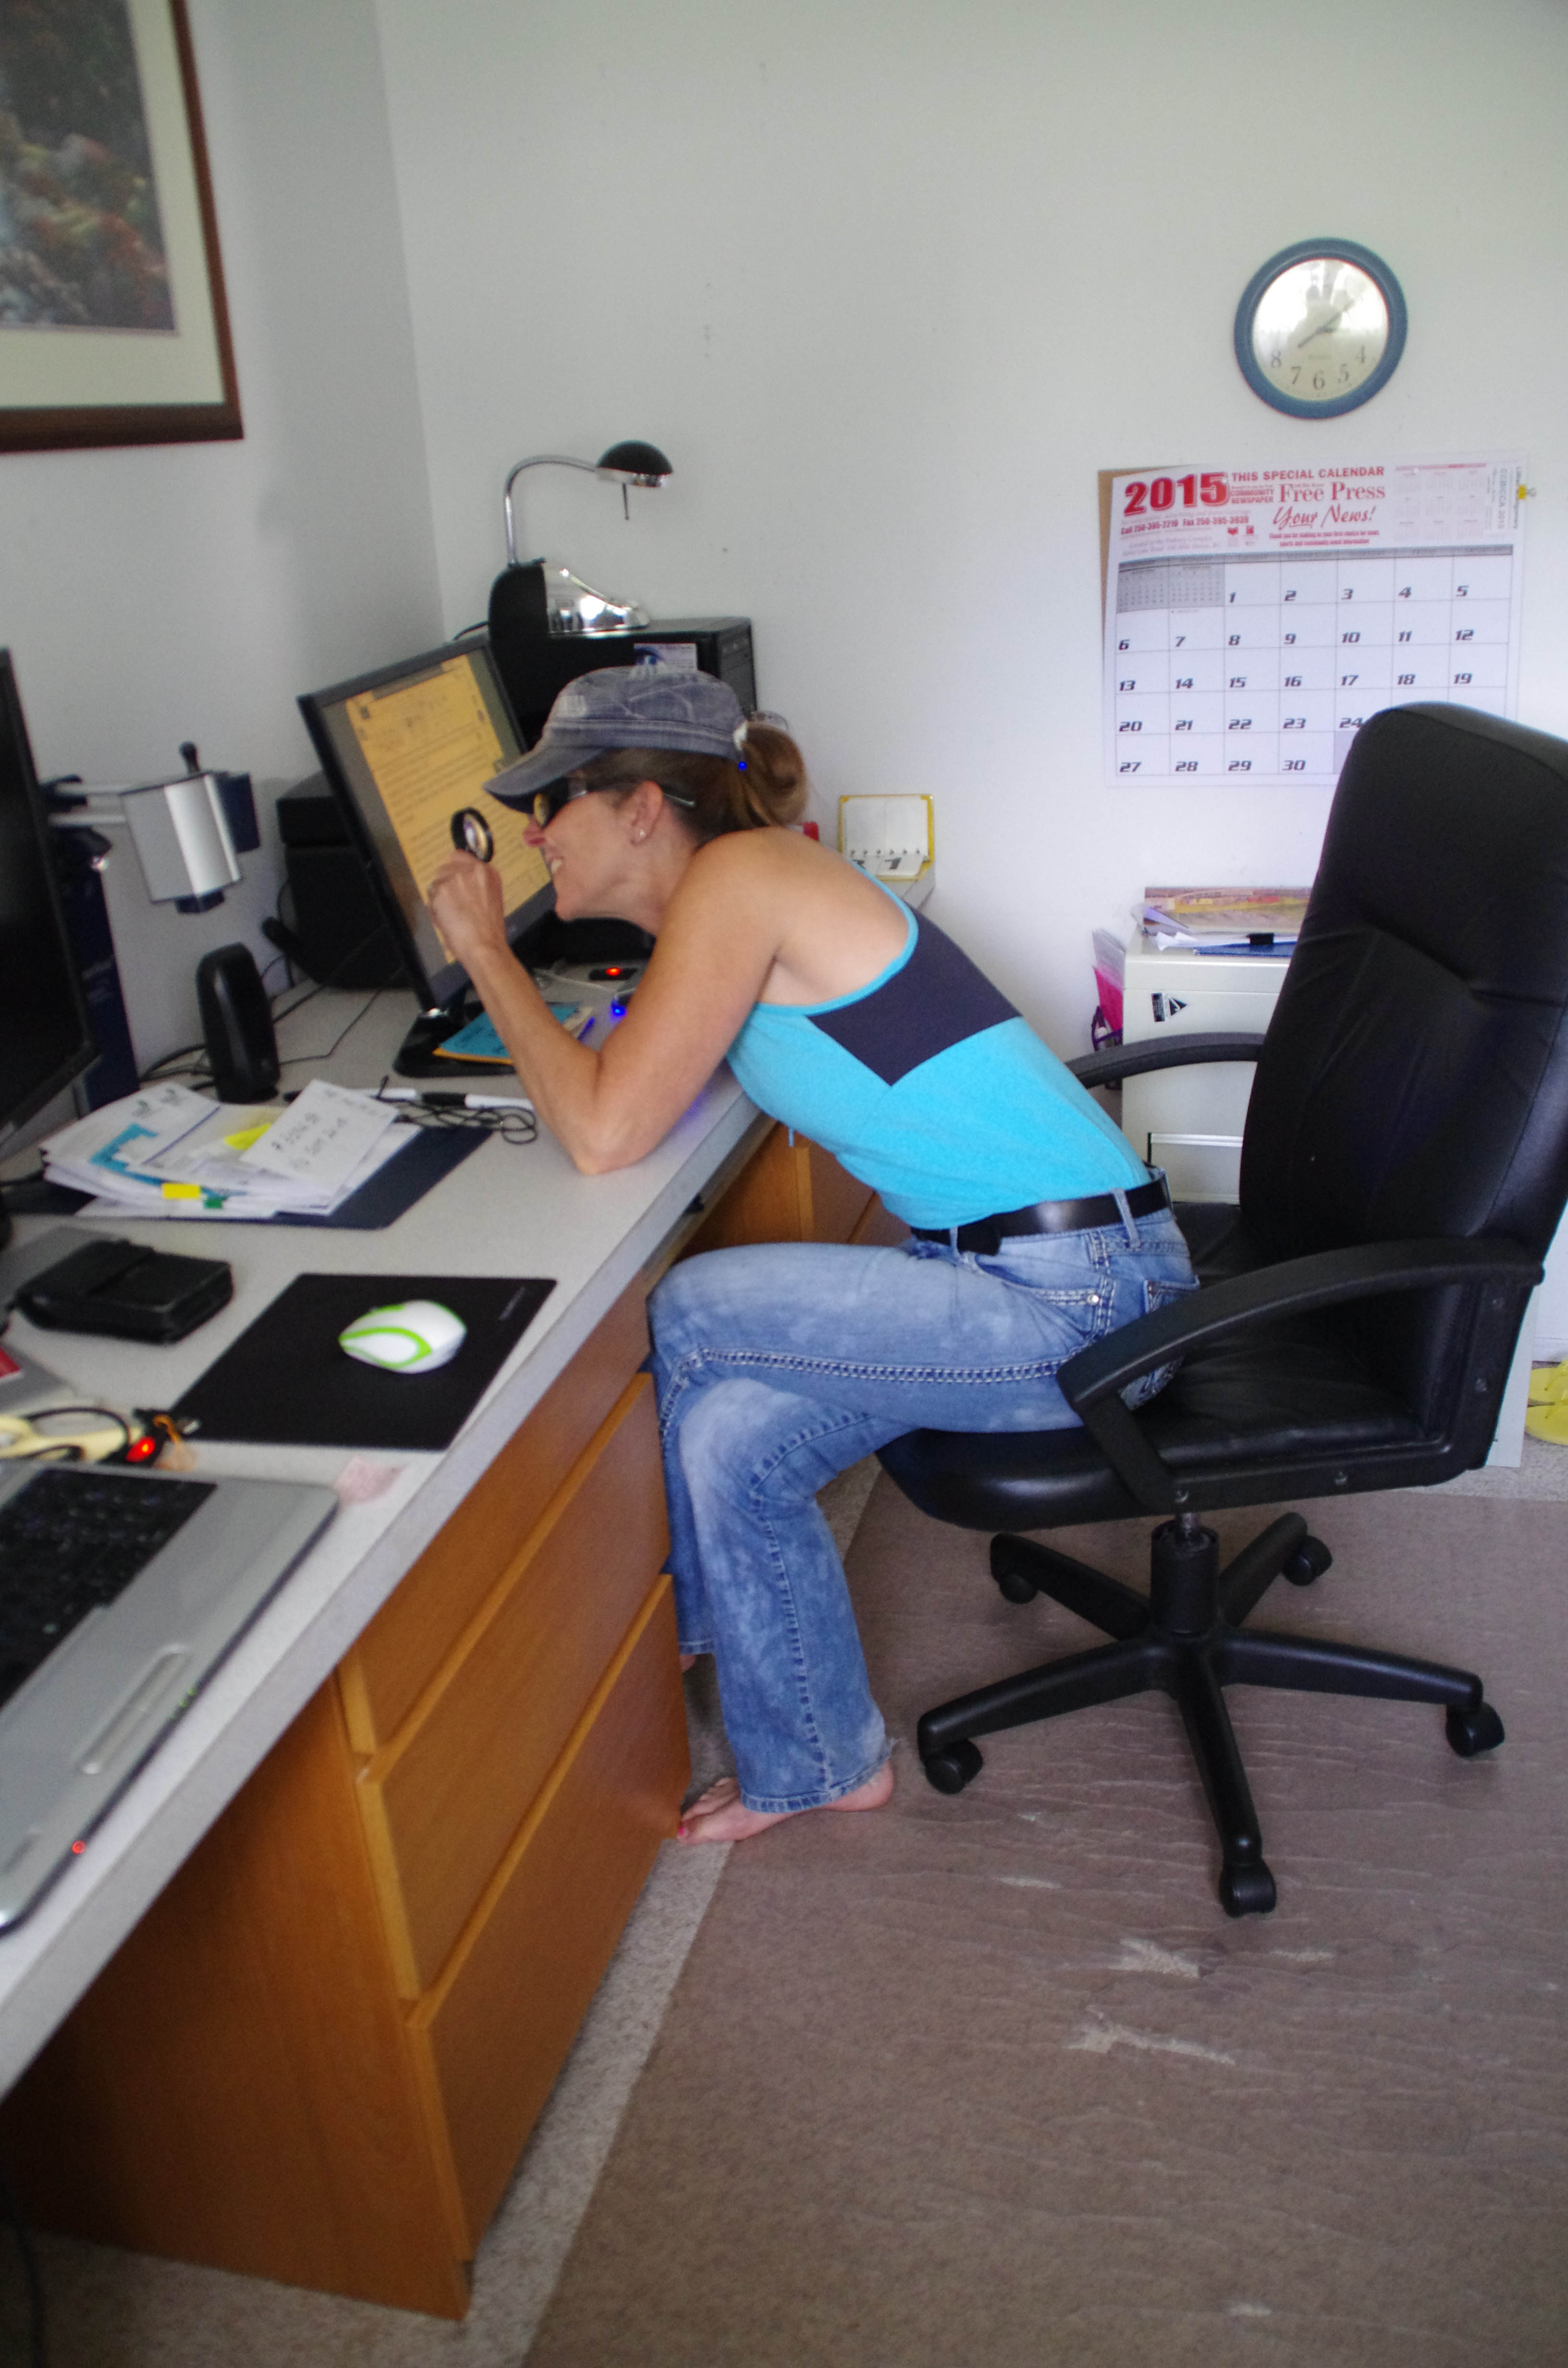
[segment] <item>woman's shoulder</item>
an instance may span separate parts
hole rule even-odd
[[[704,896],[743,896],[756,894],[775,899],[824,887],[843,866],[843,860],[795,829],[785,826],[766,826],[730,832],[705,843],[697,851],[687,874],[688,887]]]

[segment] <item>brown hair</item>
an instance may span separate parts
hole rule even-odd
[[[788,733],[773,723],[756,719],[749,722],[743,747],[734,759],[668,749],[616,749],[590,761],[572,776],[592,789],[631,788],[642,780],[653,780],[677,801],[673,811],[699,844],[737,830],[782,825],[797,821],[806,803],[807,779],[801,753]]]

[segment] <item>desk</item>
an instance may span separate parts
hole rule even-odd
[[[675,1644],[642,1308],[649,1284],[681,1250],[744,1239],[885,1239],[892,1230],[869,1195],[821,1154],[769,1127],[722,1071],[650,1158],[615,1175],[583,1179],[547,1136],[525,1150],[487,1144],[388,1232],[170,1225],[142,1229],[160,1243],[232,1260],[233,1304],[181,1345],[154,1352],[75,1335],[22,1336],[73,1383],[117,1400],[170,1403],[299,1269],[551,1273],[558,1286],[455,1445],[443,1455],[402,1455],[386,1495],[341,1512],[32,1919],[0,1943],[0,2083],[9,2084],[63,2022],[5,2107],[5,2148],[40,2220],[131,2246],[452,2317],[462,2315],[472,2259],[687,1781]],[[375,1084],[408,1018],[401,997],[384,996],[331,1064],[344,1083]],[[344,1452],[212,1444],[201,1467],[333,1480]],[[352,999],[313,1002],[307,1045],[330,1043]]]

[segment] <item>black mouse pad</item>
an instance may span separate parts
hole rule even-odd
[[[447,1447],[555,1284],[549,1279],[310,1273],[299,1275],[194,1384],[174,1411],[192,1423],[194,1438],[356,1448],[438,1450]],[[450,1363],[424,1375],[391,1373],[350,1359],[338,1346],[338,1336],[348,1324],[375,1306],[428,1299],[450,1309],[467,1326],[467,1335]]]

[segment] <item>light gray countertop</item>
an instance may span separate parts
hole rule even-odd
[[[115,1224],[111,1231],[233,1265],[233,1303],[182,1342],[165,1349],[36,1329],[17,1315],[7,1338],[97,1403],[170,1406],[300,1270],[551,1276],[557,1284],[452,1446],[443,1453],[366,1454],[393,1474],[383,1495],[344,1507],[29,1919],[0,1939],[0,2094],[14,2081],[621,1292],[695,1219],[690,1204],[740,1161],[767,1125],[722,1068],[660,1146],[634,1168],[583,1178],[548,1134],[521,1148],[491,1138],[392,1226],[376,1233],[215,1224]],[[408,996],[385,993],[320,1070],[348,1085],[375,1087],[385,1073],[412,1011]],[[214,1443],[199,1449],[199,1469],[335,1482],[351,1459],[344,1450]],[[284,1052],[330,1045],[364,998],[323,993],[290,1025]],[[307,1060],[285,1069],[285,1085],[302,1085],[317,1067]],[[18,1220],[19,1242],[60,1220]]]

